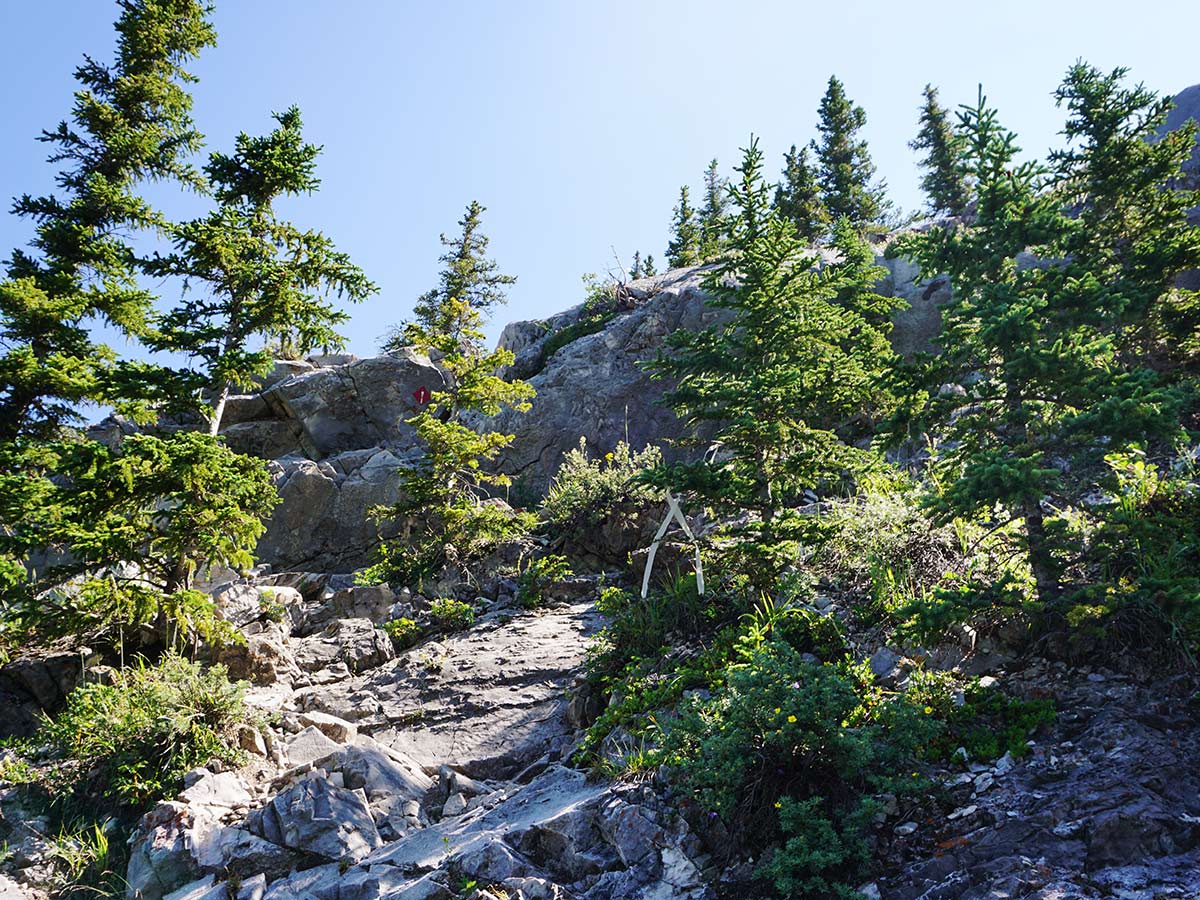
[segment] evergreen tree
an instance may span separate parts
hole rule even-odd
[[[785,163],[782,180],[776,189],[773,208],[781,217],[794,225],[800,238],[806,243],[813,244],[827,233],[829,226],[829,219],[822,203],[815,173],[808,159],[808,149],[794,146],[784,155]]]
[[[515,282],[514,277],[501,274],[496,263],[485,256],[488,240],[479,226],[484,207],[473,201],[467,208],[458,237],[441,241],[449,250],[440,259],[444,265],[439,286],[423,295],[416,305],[416,318],[398,330],[406,345],[436,356],[449,377],[446,389],[434,391],[427,407],[408,421],[426,446],[425,459],[402,474],[400,504],[375,511],[379,521],[398,519],[405,526],[399,539],[381,544],[378,562],[363,575],[367,580],[415,583],[438,573],[447,563],[464,563],[490,550],[499,540],[526,531],[536,519],[487,500],[486,487],[510,485],[510,478],[485,468],[513,439],[513,435],[477,431],[467,421],[498,414],[503,407],[526,411],[535,392],[525,381],[507,381],[497,373],[514,362],[513,352],[503,349],[485,351],[483,327],[486,310],[505,301],[504,287]]]
[[[737,171],[742,175],[732,191],[731,245],[704,283],[714,306],[731,312],[729,319],[702,332],[678,331],[668,341],[669,350],[649,365],[652,375],[678,383],[666,398],[694,434],[713,424],[721,454],[706,454],[704,460],[660,470],[657,477],[677,490],[691,491],[723,512],[754,511],[758,524],[747,527],[740,543],[764,588],[797,553],[797,540],[811,539],[816,518],[791,512],[806,489],[827,490],[841,486],[849,474],[870,465],[872,455],[844,441],[838,430],[851,416],[874,409],[879,404],[878,374],[892,356],[887,340],[888,314],[896,301],[874,294],[872,286],[879,276],[872,254],[845,219],[835,229],[835,243],[842,261],[819,268],[798,239],[792,226],[770,209],[767,186],[761,180],[761,154],[753,138]]]
[[[719,174],[718,161],[714,158],[710,162],[705,172],[704,179],[705,191],[699,219],[700,239],[698,254],[701,261],[708,261],[715,258],[724,248],[727,242],[728,222],[726,221],[728,202],[728,180]]]
[[[886,184],[874,182],[875,168],[871,160],[866,142],[858,138],[858,132],[866,123],[865,111],[850,101],[839,78],[831,77],[820,104],[818,128],[821,140],[812,144],[818,166],[817,178],[823,203],[831,219],[847,218],[856,226],[878,223],[891,206],[886,199]]]
[[[640,251],[635,251],[632,265],[629,271],[629,276],[630,280],[637,280],[643,277],[643,266]]]
[[[647,254],[643,266],[643,277],[651,277],[657,274],[656,265],[652,254]]]
[[[955,131],[947,110],[938,103],[938,91],[928,83],[924,89],[924,101],[919,120],[920,129],[917,136],[909,145],[912,150],[927,151],[920,164],[925,171],[920,184],[927,196],[930,212],[945,212],[958,217],[964,212],[968,201],[968,189],[963,173],[958,167],[962,149],[962,138]]]
[[[672,269],[695,265],[698,261],[700,233],[694,208],[690,205],[688,185],[680,187],[679,201],[674,210],[674,216],[672,224],[672,236],[666,251],[667,264]]]
[[[60,423],[76,420],[82,402],[120,400],[114,385],[114,353],[90,338],[89,323],[99,317],[132,337],[142,333],[154,297],[136,282],[137,260],[127,235],[163,226],[163,216],[135,192],[142,182],[167,180],[197,187],[200,177],[186,160],[201,142],[190,117],[191,97],[183,86],[193,78],[182,68],[215,39],[204,0],[124,0],[116,27],[118,38],[116,60],[109,66],[87,57],[74,74],[80,85],[70,119],[40,138],[54,148],[49,161],[64,164],[57,179],[62,195],[22,196],[14,202],[14,213],[37,222],[32,253],[14,251],[0,290],[0,441],[52,436]]]
[[[301,229],[277,217],[274,206],[278,198],[313,193],[320,185],[313,171],[321,148],[303,141],[299,111],[295,107],[275,116],[277,127],[264,138],[239,134],[233,155],[213,153],[204,171],[219,206],[210,215],[168,228],[177,251],[149,262],[150,274],[184,277],[189,287],[180,304],[160,320],[151,342],[157,349],[175,350],[203,361],[206,387],[213,397],[208,432],[218,434],[226,400],[232,387],[247,388],[271,366],[271,355],[266,349],[252,350],[248,344],[255,335],[278,341],[299,354],[343,344],[333,327],[349,318],[330,304],[329,293],[356,303],[373,293],[376,287],[321,232]]]
[[[1125,335],[1138,331],[1153,306],[1171,301],[1173,277],[1183,268],[1200,265],[1197,231],[1186,227],[1183,213],[1191,201],[1166,190],[1188,152],[1189,139],[1173,141],[1167,148],[1146,152],[1140,140],[1164,111],[1147,92],[1119,90],[1117,80],[1077,66],[1058,94],[1074,113],[1065,132],[1083,145],[1057,156],[1057,174],[1034,162],[1017,163],[1016,135],[1003,128],[983,97],[960,116],[964,138],[963,169],[976,188],[977,218],[970,226],[944,226],[907,237],[901,249],[919,262],[924,272],[947,273],[954,289],[937,355],[925,365],[923,387],[911,395],[900,421],[913,431],[936,430],[941,442],[933,464],[939,490],[934,507],[941,518],[988,516],[1001,509],[1005,521],[1023,525],[1022,545],[1041,611],[1061,614],[1066,593],[1062,578],[1074,549],[1062,536],[1067,522],[1054,511],[1078,503],[1082,495],[1095,487],[1102,456],[1175,435],[1179,425],[1180,395],[1142,359],[1121,349]],[[1019,265],[1026,252],[1049,263]],[[961,384],[965,397],[937,386]]]

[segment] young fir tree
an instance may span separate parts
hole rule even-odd
[[[777,185],[772,208],[783,218],[793,224],[799,237],[807,244],[814,244],[828,232],[830,221],[821,199],[815,173],[808,159],[808,148],[798,148],[794,144],[784,156],[785,162],[782,181]]]
[[[641,257],[640,251],[635,251],[633,262],[629,270],[629,276],[630,280],[637,280],[643,277],[644,272],[643,263]]]
[[[167,180],[195,187],[200,179],[187,160],[201,143],[190,116],[191,98],[184,85],[193,79],[183,67],[215,39],[203,0],[130,0],[121,4],[116,60],[109,66],[87,57],[74,74],[80,85],[70,119],[40,138],[54,148],[49,161],[63,164],[56,181],[62,193],[40,197],[22,196],[14,202],[13,212],[37,223],[32,253],[14,251],[0,289],[0,443],[12,451],[12,441],[53,436],[61,423],[78,420],[79,405],[88,401],[121,401],[133,382],[119,386],[112,350],[92,340],[88,324],[98,317],[130,336],[141,334],[154,297],[136,281],[136,257],[128,241],[128,234],[162,227],[164,217],[136,193],[140,183]]]
[[[698,254],[700,261],[706,261],[716,258],[725,247],[728,237],[727,209],[728,205],[728,180],[719,174],[718,162],[715,158],[710,161],[704,176],[704,202],[699,213],[699,229],[700,233]]]
[[[651,277],[657,274],[656,265],[652,254],[647,254],[643,264],[643,277]]]
[[[770,209],[767,186],[761,181],[761,154],[752,138],[731,193],[730,245],[705,283],[713,306],[730,311],[729,318],[703,332],[678,331],[669,338],[668,349],[648,366],[654,376],[678,382],[666,398],[694,433],[715,425],[718,454],[658,471],[657,480],[728,513],[752,510],[756,524],[746,527],[739,543],[758,586],[767,588],[783,566],[796,558],[797,541],[811,539],[816,518],[794,512],[805,490],[835,490],[874,458],[843,440],[842,422],[879,406],[878,375],[892,357],[887,339],[888,313],[897,301],[874,294],[872,286],[880,276],[872,255],[846,219],[838,222],[833,239],[842,261],[819,268],[788,222]]]
[[[320,148],[303,140],[299,110],[294,107],[275,117],[278,126],[265,137],[238,136],[233,155],[213,153],[204,171],[218,205],[209,215],[168,228],[176,252],[150,261],[151,275],[183,277],[188,288],[179,305],[160,320],[151,342],[157,349],[172,350],[200,360],[212,402],[209,414],[209,434],[218,434],[225,404],[232,388],[247,388],[272,365],[269,351],[250,347],[252,337],[270,338],[302,355],[316,348],[341,347],[343,339],[333,329],[349,317],[331,305],[329,294],[357,303],[375,291],[375,286],[326,236],[315,230],[303,230],[277,216],[274,205],[278,198],[313,193],[321,184],[313,172]]]
[[[38,220],[35,254],[15,253],[0,294],[6,354],[1,364],[7,386],[0,404],[0,540],[7,611],[58,633],[156,621],[211,632],[214,621],[210,601],[188,589],[196,570],[219,563],[246,564],[265,517],[277,498],[261,461],[238,456],[208,436],[182,433],[161,437],[135,435],[112,449],[62,429],[83,401],[102,401],[142,412],[141,421],[150,421],[146,404],[167,398],[165,370],[147,365],[116,364],[112,352],[90,340],[89,319],[103,318],[131,337],[144,337],[154,297],[136,281],[144,263],[127,241],[131,232],[169,225],[136,191],[145,180],[170,180],[200,188],[203,181],[186,159],[200,144],[189,116],[192,100],[183,85],[192,79],[181,67],[214,39],[205,4],[178,0],[131,0],[122,4],[116,63],[107,67],[89,59],[76,73],[81,84],[72,119],[44,137],[57,146],[53,160],[68,163],[58,180],[64,197],[20,198],[15,211]],[[65,551],[66,563],[47,570],[30,564],[47,548]]]
[[[964,174],[959,168],[963,139],[956,131],[947,110],[938,103],[938,91],[928,83],[924,89],[924,103],[921,110],[918,135],[908,146],[915,151],[926,151],[920,165],[925,171],[920,184],[927,195],[930,212],[944,212],[957,217],[965,211],[969,197],[968,188]]]
[[[60,551],[64,563],[34,573],[24,588],[10,594],[15,619],[29,628],[53,636],[65,634],[86,635],[89,640],[116,639],[118,630],[153,622],[160,637],[172,644],[189,636],[220,641],[233,635],[217,617],[210,597],[191,588],[196,573],[217,565],[246,570],[254,564],[252,552],[279,497],[261,460],[236,453],[208,434],[181,432],[164,437],[136,433],[112,448],[94,441],[64,441],[44,446],[55,471],[67,473],[68,478],[26,480],[23,487],[32,494],[18,499],[0,475],[0,516],[23,506],[20,529],[0,537],[0,547],[21,551],[51,547]]]
[[[1142,359],[1122,350],[1123,337],[1144,323],[1149,309],[1171,295],[1172,280],[1181,267],[1200,265],[1196,232],[1183,224],[1187,201],[1166,190],[1187,152],[1180,141],[1161,151],[1141,153],[1140,140],[1148,110],[1161,117],[1147,94],[1125,92],[1090,69],[1075,68],[1059,93],[1073,113],[1066,133],[1083,144],[1059,156],[1057,177],[1039,163],[1017,161],[1016,135],[1004,129],[984,98],[960,115],[965,142],[961,164],[976,190],[977,217],[971,225],[943,226],[907,238],[901,247],[928,272],[947,273],[954,289],[936,356],[927,362],[923,387],[910,396],[900,420],[912,432],[936,432],[941,443],[932,463],[939,489],[933,505],[940,518],[985,516],[1022,526],[1020,544],[1031,575],[1038,608],[1054,618],[1069,595],[1062,577],[1077,547],[1062,538],[1067,521],[1057,513],[1096,488],[1101,456],[1175,434],[1179,424],[1179,394]],[[1020,591],[992,585],[984,592],[987,602],[1020,603]],[[1029,265],[1018,259],[1028,254],[1046,263]],[[966,396],[937,386],[959,384]]]
[[[486,310],[505,301],[504,288],[516,279],[500,273],[497,264],[486,256],[488,240],[479,226],[484,207],[472,201],[460,223],[462,233],[454,239],[440,238],[449,251],[440,258],[444,265],[439,286],[423,295],[415,306],[415,319],[394,332],[389,344],[402,338],[404,344],[436,357],[447,372],[450,384],[443,390],[434,391],[426,408],[408,420],[426,446],[425,459],[402,474],[400,504],[375,511],[379,521],[399,520],[403,527],[399,539],[382,542],[378,562],[364,573],[365,580],[416,584],[439,573],[447,564],[464,563],[489,551],[501,540],[528,530],[537,520],[529,513],[514,513],[505,505],[488,501],[486,486],[507,486],[511,479],[485,468],[513,439],[513,435],[477,431],[465,419],[496,415],[503,407],[526,411],[535,392],[525,381],[507,381],[496,373],[514,361],[511,350],[485,351],[483,328]]]
[[[875,168],[871,160],[866,142],[858,137],[858,132],[866,123],[865,111],[850,101],[839,78],[831,77],[819,107],[818,129],[821,141],[811,143],[818,166],[817,178],[823,203],[831,219],[846,218],[859,227],[879,222],[891,206],[886,198],[886,184],[874,182]]]
[[[666,251],[667,265],[671,268],[679,268],[695,265],[699,260],[700,231],[696,219],[696,212],[690,203],[688,185],[680,187],[679,201],[674,210],[672,225],[672,235]]]

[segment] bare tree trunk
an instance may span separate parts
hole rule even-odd
[[[210,417],[209,432],[210,436],[216,436],[219,432],[220,427],[224,411],[230,392],[230,385],[226,381],[222,386],[220,391],[214,404],[212,413]]]
[[[1043,513],[1039,501],[1035,499],[1025,499],[1022,510],[1025,520],[1028,551],[1028,560],[1033,574],[1038,598],[1044,608],[1050,609],[1061,595],[1061,586],[1059,582],[1055,564],[1048,544]]]

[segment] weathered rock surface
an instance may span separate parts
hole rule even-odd
[[[508,620],[506,614],[494,613],[482,617],[470,631],[449,635],[410,650],[394,661],[362,675],[333,684],[299,691],[294,701],[299,709],[328,713],[354,723],[362,731],[426,768],[447,764],[462,767],[471,774],[511,774],[515,769],[566,743],[572,729],[565,719],[566,707],[565,689],[584,657],[587,638],[600,624],[588,600]]]
[[[947,782],[959,806],[943,820],[920,826],[893,849],[907,861],[900,874],[878,882],[883,900],[915,900],[919,898],[960,898],[964,900],[1119,897],[1158,898],[1200,896],[1200,712],[1194,701],[1196,683],[1189,677],[1140,688],[1118,675],[1091,682],[1076,675],[1064,683],[1056,700],[1060,718],[1049,740],[1039,742],[1024,761],[1003,760],[972,777],[969,772]],[[1056,679],[1047,666],[1022,673],[1022,679],[1042,690]]]

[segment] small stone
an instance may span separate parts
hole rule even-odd
[[[462,793],[451,794],[443,806],[442,813],[443,817],[457,816],[466,810],[467,802],[466,797]]]
[[[983,793],[989,790],[994,785],[994,776],[989,772],[985,772],[974,778],[974,788],[977,793]]]
[[[947,817],[948,820],[954,820],[974,814],[978,808],[976,805],[969,805],[964,807],[957,809],[950,813]]]
[[[998,679],[992,676],[984,676],[980,678],[978,683],[980,688],[991,688],[998,684]]]
[[[912,834],[918,829],[918,823],[910,821],[897,826],[894,830],[894,833],[898,836],[907,836]]]
[[[1087,677],[1087,681],[1095,683],[1102,683],[1106,681],[1106,677],[1099,673],[1089,673]]]
[[[302,712],[298,717],[301,725],[314,727],[318,729],[328,738],[339,743],[352,743],[358,734],[357,726],[345,720],[329,714],[317,711]]]
[[[955,750],[951,756],[951,760],[954,762],[968,763],[970,759],[968,751],[963,747],[960,746]]]
[[[872,882],[857,887],[857,892],[868,900],[881,900],[881,893],[876,883]]]
[[[995,765],[995,772],[1000,775],[1006,774],[1014,768],[1016,764],[1010,752],[1006,752],[1003,756],[998,759]]]

